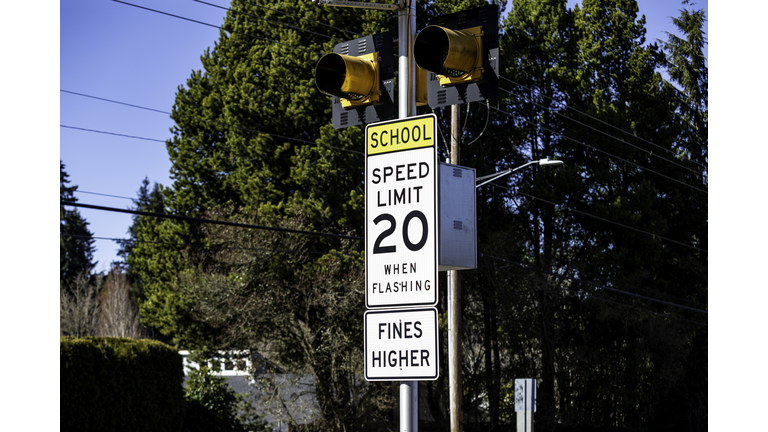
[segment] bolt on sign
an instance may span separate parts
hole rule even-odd
[[[406,119],[369,124],[366,128],[365,226],[366,260],[366,307],[371,308],[390,308],[436,306],[437,302],[437,253],[438,249],[437,204],[437,122],[434,113]]]

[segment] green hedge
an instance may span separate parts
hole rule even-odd
[[[60,426],[62,431],[167,431],[178,432],[183,425],[185,412],[182,359],[175,349],[158,341],[88,337],[82,338],[60,337]]]

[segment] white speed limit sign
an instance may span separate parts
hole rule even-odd
[[[371,308],[396,308],[416,306],[434,306],[437,302],[437,185],[436,116],[432,114],[405,119],[371,124],[366,127],[366,150],[365,205],[366,279],[366,307]]]

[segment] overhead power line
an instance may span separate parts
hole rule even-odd
[[[688,310],[704,314],[708,314],[708,311],[681,305],[650,297],[641,295],[596,283],[583,280],[576,277],[571,277],[551,272],[535,267],[486,254],[480,253],[481,257],[486,257],[531,270],[533,270],[552,276],[573,281],[587,284],[592,286],[621,294],[627,295],[658,303],[670,306]]]
[[[571,110],[590,118],[623,133],[631,136],[634,138],[649,144],[667,152],[674,154],[672,150],[659,145],[609,123],[566,104],[565,104],[564,108]],[[500,77],[500,78],[520,87],[534,91],[536,91],[539,95],[556,103],[560,104],[562,103],[544,94],[541,90],[518,83],[515,81],[505,77]],[[705,168],[704,166],[693,160],[688,161],[703,168]],[[566,116],[567,119],[575,120]],[[613,137],[618,140],[621,139]]]
[[[303,253],[315,255],[325,255],[327,254],[348,256],[351,255],[339,252],[323,252],[313,251],[291,250],[281,250],[260,248],[238,247],[218,245],[213,245],[198,243],[179,243],[169,242],[149,241],[91,236],[61,233],[60,236],[87,239],[91,239],[113,241],[119,244],[130,243],[136,244],[137,243],[181,247],[190,247],[212,249],[241,250],[278,253],[293,254],[299,254]]]
[[[105,134],[124,137],[158,142],[165,143],[165,141],[157,139],[142,137],[132,135],[122,134],[91,129],[84,128],[65,125],[60,125],[60,127],[97,133]]]
[[[708,253],[708,250],[684,243],[656,234],[616,222],[585,212],[560,204],[518,191],[514,191],[509,188],[490,182],[491,185],[507,190],[516,194],[524,196],[551,204],[556,207],[558,206],[563,209],[597,219],[601,221],[610,223],[645,234],[649,235],[653,237],[674,243]]]
[[[193,1],[237,14],[248,16],[253,18],[289,28],[299,31],[313,34],[334,40],[342,40],[330,36],[284,23],[277,21],[271,20],[248,13],[242,12],[229,8],[210,3],[200,0],[193,0]]]
[[[663,313],[656,312],[630,305],[625,304],[618,302],[613,301],[596,296],[593,295],[589,298],[613,304],[618,306],[625,307],[646,312],[659,316],[666,318],[670,318],[695,324],[707,327],[709,324],[696,321],[685,319],[674,315]],[[566,291],[576,294],[574,292],[564,288],[562,288]]]
[[[127,103],[113,100],[86,94],[60,89],[60,92],[66,93],[79,96],[108,102],[127,106],[139,109],[151,111],[159,113],[164,114],[170,115],[171,113],[166,111],[155,109],[137,105]]]
[[[704,326],[708,326],[708,324],[695,321],[688,320],[669,313],[659,313],[651,310],[606,299],[590,293],[588,299],[602,301],[614,305],[646,312],[654,315],[691,323]],[[531,281],[535,281],[532,277],[525,275],[513,274],[508,270],[507,266],[497,269],[503,272],[514,276],[515,277],[521,277]],[[561,286],[560,286],[558,288],[581,299],[584,294]]]
[[[133,201],[137,200],[136,199],[136,198],[125,197],[121,196],[107,194],[91,192],[78,190],[73,191],[76,193],[83,193],[88,194],[97,195],[115,198],[126,199]]]
[[[363,241],[364,237],[325,233],[316,232],[286,228],[264,226],[226,221],[221,221],[177,215],[164,214],[100,206],[64,201],[60,201],[61,205],[78,207],[131,214],[169,219],[180,220],[191,222],[216,224],[221,225],[245,228],[268,230],[280,232],[285,232],[297,234],[318,236],[331,238],[356,240]]]
[[[625,225],[565,206],[559,205],[564,209],[617,225],[640,232],[668,241],[705,252],[709,251],[677,241],[662,236]],[[62,92],[79,96],[127,106],[139,109],[170,115],[172,113],[160,110],[100,97],[61,89]],[[300,139],[267,133],[251,129],[236,126],[224,125],[233,128],[263,134],[310,144],[314,144],[329,147],[335,149],[359,154],[363,154],[362,152],[330,146]],[[530,195],[517,191],[513,191],[510,189],[494,183],[490,184],[528,197],[546,202],[554,205],[558,204]],[[81,128],[70,127],[70,128],[133,138],[134,136]],[[144,139],[162,142],[164,141],[149,139],[150,138],[134,137],[140,139]],[[205,121],[212,122],[214,121],[203,119]],[[218,125],[222,125],[221,123],[213,122]]]
[[[343,148],[287,136],[265,132],[240,126],[236,126],[184,114],[177,114],[184,117],[198,120],[210,123],[214,125],[233,129],[246,131],[270,136],[283,139],[330,148],[336,150],[358,154],[364,156],[363,152]],[[114,100],[61,89],[60,92],[71,94],[79,96],[127,106],[139,109],[146,110],[163,114],[171,115],[173,113],[160,110]],[[111,134],[113,133],[91,130],[95,132]]]
[[[532,101],[530,102],[537,106],[549,110],[555,114],[566,119],[613,139],[645,153],[653,157],[655,157],[696,174],[703,177],[703,173],[697,171],[672,160],[665,158],[660,155],[630,143],[624,140],[609,134],[596,128],[586,124],[571,117],[563,115],[562,113],[555,111],[550,108]],[[511,91],[504,89],[500,89],[507,92],[511,95]]]
[[[610,157],[627,163],[645,171],[658,175],[667,179],[688,187],[703,193],[708,194],[707,191],[696,187],[653,170],[612,154],[610,153],[570,137],[562,133],[545,127],[539,124],[535,123],[523,118],[519,118],[523,121],[533,126],[538,127],[549,132],[556,134],[566,139],[604,154]],[[495,107],[490,107],[493,109],[509,116],[513,116],[513,114]]]
[[[112,0],[112,1],[157,13],[168,16],[204,25],[222,30],[234,34],[239,34],[257,39],[266,41],[292,48],[320,55],[322,55],[322,53],[304,48],[284,43],[270,39],[228,29],[222,27],[196,20],[165,12],[130,3],[119,0]]]

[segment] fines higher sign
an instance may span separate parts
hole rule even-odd
[[[439,358],[437,314],[436,307],[417,309],[412,308],[399,310],[368,310],[364,316],[365,339],[364,344],[365,362],[365,380],[373,381],[436,380],[439,375]]]
[[[437,130],[436,115],[431,114],[406,119],[370,124],[366,128],[365,226],[366,260],[366,307],[371,308],[394,308],[416,306],[433,306],[437,304],[437,180]]]

